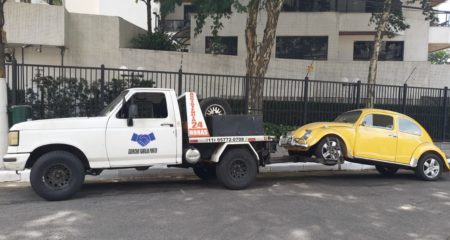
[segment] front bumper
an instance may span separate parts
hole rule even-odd
[[[4,156],[2,160],[6,170],[8,170],[21,171],[25,169],[25,166],[28,159],[30,155],[30,153],[20,153],[15,154],[8,154]]]
[[[286,148],[293,148],[291,147],[298,148],[307,149],[310,147],[304,139],[300,139],[297,141],[296,142],[292,136],[281,136],[279,142],[279,146]]]

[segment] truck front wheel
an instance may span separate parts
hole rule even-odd
[[[216,168],[217,178],[226,188],[234,190],[238,190],[247,188],[254,180],[256,178],[257,170],[257,163],[253,155],[246,149],[236,148],[227,151],[224,155],[219,163]]]
[[[30,177],[31,186],[38,195],[46,200],[53,201],[65,200],[70,198],[79,191],[83,184],[85,177],[85,169],[78,157],[69,152],[61,151],[54,151],[45,154],[40,157],[33,166],[31,170]]]

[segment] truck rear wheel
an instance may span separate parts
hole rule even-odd
[[[212,180],[216,179],[216,168],[215,166],[211,164],[207,164],[202,162],[199,162],[192,167],[194,172],[196,175],[198,177],[203,180]]]
[[[200,104],[201,109],[204,116],[223,115],[231,114],[232,112],[231,106],[228,103],[225,99],[214,97],[210,97],[212,98],[207,98],[201,101]]]
[[[79,159],[71,153],[63,151],[54,151],[45,154],[40,157],[33,166],[31,170],[30,177],[31,186],[38,195],[43,198],[50,201],[56,201],[69,199],[79,191],[83,184],[85,177],[85,168]]]
[[[254,157],[248,150],[239,148],[237,149],[232,149],[227,151],[224,155],[219,163],[216,168],[217,178],[226,188],[234,190],[238,190],[247,188],[254,180],[256,178],[257,170],[257,163]]]

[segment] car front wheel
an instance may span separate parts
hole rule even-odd
[[[429,154],[424,154],[419,160],[418,164],[416,168],[416,175],[423,180],[428,181],[433,181],[437,180],[441,176],[443,169],[443,164],[441,158],[435,154],[431,153],[427,153]]]

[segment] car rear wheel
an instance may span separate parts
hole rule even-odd
[[[322,138],[316,146],[315,149],[315,153],[316,157],[324,160],[323,163],[325,165],[331,166],[335,165],[343,158],[344,154],[343,155],[344,149],[344,145],[341,140],[337,137],[333,136],[328,136],[323,138]]]
[[[435,154],[431,153],[426,153],[428,154],[425,154],[420,158],[416,168],[416,175],[423,180],[428,181],[436,181],[441,176],[443,169],[443,163],[440,157]]]
[[[396,167],[390,167],[378,166],[379,165],[375,166],[377,171],[382,175],[387,176],[393,176],[398,170],[398,168]]]

